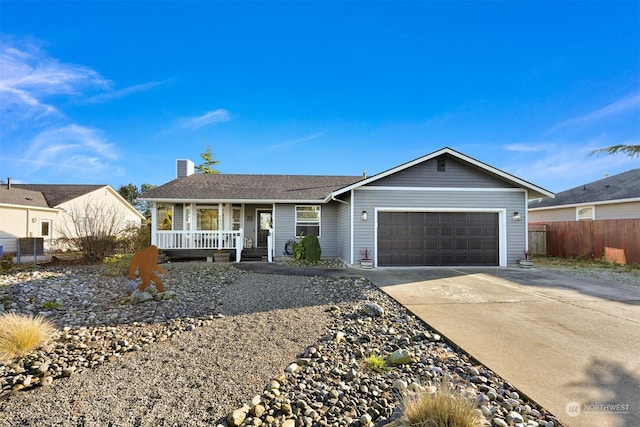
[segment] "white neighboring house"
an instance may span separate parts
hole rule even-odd
[[[144,217],[109,185],[33,184],[13,184],[9,183],[0,188],[0,241],[4,253],[16,253],[18,248],[18,238],[29,237],[43,237],[45,251],[65,248],[56,246],[57,239],[64,236],[75,237],[76,229],[75,220],[84,218],[88,221],[102,215],[113,224],[113,228],[119,231],[129,228],[141,226]]]

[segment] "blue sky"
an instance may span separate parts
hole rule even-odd
[[[161,184],[175,178],[175,159],[188,157],[198,163],[205,146],[211,146],[222,173],[318,174],[358,175],[366,168],[369,176],[447,146],[550,190],[559,191],[640,166],[640,159],[621,155],[588,157],[590,150],[616,144],[640,144],[640,2],[506,2],[376,2],[356,1],[332,2],[170,2],[22,2],[0,2],[0,176],[24,183],[54,183]]]

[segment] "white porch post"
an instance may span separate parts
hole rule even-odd
[[[244,240],[244,235],[243,228],[239,228],[239,235],[236,240],[236,262],[240,263],[243,248]]]
[[[269,229],[269,234],[267,238],[267,242],[268,246],[267,251],[268,249],[268,261],[269,263],[273,262],[273,229]]]
[[[152,205],[151,214],[151,244],[157,246],[157,203],[153,201]]]

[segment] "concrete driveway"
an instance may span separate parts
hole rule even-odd
[[[640,427],[640,286],[607,283],[589,278],[579,278],[544,269],[497,268],[380,268],[361,272],[371,281],[438,331],[570,426],[595,426]]]

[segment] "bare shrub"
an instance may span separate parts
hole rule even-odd
[[[127,225],[125,219],[125,213],[113,205],[91,199],[87,199],[84,204],[75,209],[66,211],[66,220],[59,223],[57,229],[59,237],[58,241],[66,250],[78,251],[82,253],[85,259],[92,261],[98,261],[116,252],[119,240],[126,236]]]

